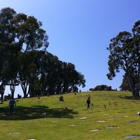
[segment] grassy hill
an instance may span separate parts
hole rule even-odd
[[[9,111],[8,105],[9,101],[6,101],[2,104],[0,104],[0,121],[1,127],[0,136],[0,140],[86,140],[120,140],[133,138],[134,139],[140,139],[140,133],[139,129],[140,123],[140,116],[136,114],[140,111],[140,100],[131,100],[131,93],[127,92],[123,92],[111,91],[110,92],[104,91],[96,91],[92,92],[83,92],[75,94],[73,93],[65,94],[61,95],[64,97],[64,102],[59,101],[59,95],[48,96],[43,96],[38,99],[38,97],[21,99],[16,99],[16,103],[15,112],[10,116]],[[86,104],[86,100],[89,93],[91,97],[91,105],[90,109],[87,109]]]

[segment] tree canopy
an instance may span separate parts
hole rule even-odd
[[[50,94],[54,94],[54,92],[68,92],[68,89],[73,87],[82,86],[84,87],[86,82],[83,75],[79,72],[76,71],[74,64],[60,61],[57,56],[55,56],[47,51],[47,47],[49,46],[48,37],[45,30],[42,27],[42,23],[33,16],[28,16],[22,13],[17,13],[14,9],[7,7],[9,8],[4,8],[0,10],[0,89],[1,99],[3,99],[4,91],[6,85],[9,85],[11,90],[12,96],[14,96],[15,86],[20,84],[22,88],[25,97],[29,96],[27,95],[33,96],[41,94],[46,94],[46,89]]]
[[[103,85],[104,84],[100,85],[97,85],[96,87],[88,89],[91,91],[112,91],[113,90],[111,86]]]

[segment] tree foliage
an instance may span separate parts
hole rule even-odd
[[[45,95],[47,90],[51,94],[63,92],[68,92],[68,89],[71,88],[77,89],[77,86],[85,86],[85,81],[84,77],[81,73],[76,71],[74,64],[60,61],[57,56],[55,56],[47,51],[48,44],[48,37],[45,30],[42,27],[42,23],[32,16],[28,16],[22,13],[16,13],[14,9],[10,8],[4,8],[0,10],[0,89],[1,99],[3,99],[4,91],[6,85],[9,85],[11,90],[12,96],[14,96],[15,86],[20,84],[23,91],[24,97],[30,96],[34,96],[42,94]]]
[[[46,31],[41,28],[42,24],[42,23],[32,16],[28,16],[24,14],[18,14],[13,10],[15,9],[7,8],[3,8],[0,12],[0,54],[1,52],[0,69],[1,69],[0,76],[1,84],[0,89],[2,97],[3,97],[4,92],[3,94],[2,91],[3,85],[6,85],[8,83],[12,85],[10,86],[14,86],[14,83],[9,83],[9,81],[13,81],[13,79],[16,79],[18,75],[18,67],[20,64],[20,62],[18,62],[18,58],[21,53],[24,52],[29,52],[35,50],[45,50],[48,46],[48,36],[46,35]]]
[[[111,86],[103,85],[97,85],[96,87],[88,89],[91,91],[109,91],[113,90]]]

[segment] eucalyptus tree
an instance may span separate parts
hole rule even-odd
[[[47,57],[46,62],[47,67],[45,69],[45,78],[46,78],[45,82],[45,86],[48,91],[50,94],[54,94],[55,90],[56,92],[56,87],[58,83],[58,82],[60,79],[60,71],[59,71],[60,69],[59,60],[57,56],[50,54],[52,53],[47,53]]]
[[[15,16],[16,12],[12,9],[6,8],[8,9],[2,9],[0,12],[0,50],[1,54],[0,65],[1,63],[0,70],[0,83],[1,81],[0,89],[1,99],[3,99],[4,92],[4,88],[8,81],[12,79],[16,74],[16,67],[14,62],[15,62],[17,55],[16,57],[16,53],[14,53],[14,50],[17,50],[17,48],[16,44],[12,43],[14,42],[14,37],[15,31],[12,31],[14,28],[12,24],[13,16]]]
[[[128,83],[134,97],[139,97],[139,88],[138,88],[140,84],[140,21],[137,21],[134,25],[132,29],[132,33],[130,33],[126,31],[121,32],[115,37],[110,40],[111,42],[107,48],[110,52],[108,63],[109,68],[109,72],[107,75],[107,76],[111,81],[113,77],[115,77],[117,72],[120,72],[120,68],[121,69],[124,71],[127,78]],[[133,80],[134,79],[136,80]]]
[[[25,97],[26,97],[30,94],[33,94],[30,92],[34,92],[32,87],[33,87],[34,83],[36,83],[36,82],[38,79],[37,75],[38,75],[37,71],[38,71],[37,63],[36,61],[38,57],[38,55],[37,54],[41,51],[30,51],[32,52],[28,52],[20,53],[19,58],[18,56],[19,60],[18,61],[20,62],[19,69],[18,69],[20,80],[20,84],[22,88],[24,96]]]
[[[63,71],[62,67],[63,61],[59,60],[58,62],[57,60],[57,77],[56,81],[55,92],[58,94],[62,93],[63,87]]]
[[[79,86],[85,87],[85,84],[86,80],[84,79],[84,75],[83,75],[75,69],[75,65],[71,63],[69,63],[63,62],[62,66],[63,74],[63,78],[62,76],[63,82],[63,93],[68,92],[69,88],[73,88],[74,90],[74,87]]]
[[[42,23],[32,16],[28,16],[22,13],[17,14],[14,10],[15,9],[7,8],[3,8],[0,12],[0,53],[2,54],[0,57],[1,57],[0,62],[0,80],[1,84],[0,87],[1,95],[2,99],[4,93],[2,89],[3,89],[4,85],[6,85],[9,80],[15,79],[18,75],[18,70],[20,63],[19,61],[18,63],[18,56],[22,53],[29,52],[35,50],[41,50],[45,51],[49,44],[48,41],[48,36],[46,35],[46,31],[41,28],[42,24]]]
[[[32,61],[35,67],[34,66],[34,70],[28,71],[24,73],[24,69],[23,69],[21,70],[21,74],[24,79],[22,83],[21,81],[22,87],[25,86],[29,88],[28,92],[26,87],[25,95],[29,95],[27,94],[31,95],[29,96],[42,95],[40,94],[45,95],[47,89],[50,94],[53,94],[56,88],[56,86],[59,80],[57,79],[60,79],[59,74],[59,69],[60,65],[57,63],[61,62],[59,61],[57,56],[55,56],[52,54],[48,52],[40,51],[35,51],[34,54],[30,54],[29,57],[32,56]],[[25,59],[26,62],[27,60],[26,65],[24,67],[28,67],[27,63],[31,64],[28,61],[28,59]],[[30,74],[33,72],[35,74],[31,74],[34,75],[32,78]],[[31,53],[33,53],[33,52],[34,51],[30,52]],[[27,68],[25,68],[26,71]],[[31,63],[31,60],[30,61]],[[23,70],[23,73],[22,71]],[[22,75],[23,74],[25,75]]]
[[[83,87],[85,86],[85,82],[84,75],[83,75],[75,70],[75,66],[71,63],[67,63],[62,61],[58,59],[58,57],[48,52],[43,55],[42,56],[39,60],[40,61],[36,60],[36,61],[38,64],[38,78],[39,82],[38,84],[41,89],[40,93],[41,93],[45,94],[46,90],[50,93],[48,94],[54,94],[54,92],[58,93],[62,92],[64,93],[68,91],[69,87],[73,87],[80,86],[82,85]]]
[[[80,87],[80,85],[83,89],[86,85],[86,83],[85,85],[86,81],[85,77],[81,72],[77,72],[77,75],[74,80],[74,86],[78,87],[76,86]]]
[[[32,77],[34,77],[34,81],[33,79],[31,83],[30,81],[29,88],[29,93],[27,93],[31,95],[29,96],[41,95],[39,94],[44,94],[46,89],[46,69],[48,66],[45,60],[46,57],[45,56],[49,53],[47,53],[43,51],[35,51],[35,54],[34,63],[36,66],[36,72],[33,74],[36,74]]]
[[[63,62],[62,66],[63,72],[63,78],[62,76],[63,80],[63,93],[68,92],[68,90],[71,84],[70,82],[71,82],[72,75],[71,74],[75,68],[75,66],[71,63]]]

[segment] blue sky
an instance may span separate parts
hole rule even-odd
[[[131,32],[132,27],[136,21],[140,20],[140,1],[138,0],[76,0],[0,0],[0,9],[7,7],[13,8],[17,13],[23,13],[29,16],[33,16],[43,23],[42,27],[46,32],[49,37],[49,44],[48,51],[53,54],[57,56],[60,60],[73,63],[76,67],[76,70],[84,74],[86,81],[86,87],[80,90],[85,91],[89,90],[89,88],[93,88],[97,85],[105,84],[112,87],[114,89],[119,89],[122,79],[123,72],[117,74],[117,76],[111,81],[107,79],[106,75],[108,72],[108,59],[109,53],[106,49],[110,43],[110,39],[116,36],[119,32],[123,31],[127,31]],[[16,87],[15,93],[17,94],[22,92],[20,87]],[[10,93],[9,88],[7,86],[5,93]]]

